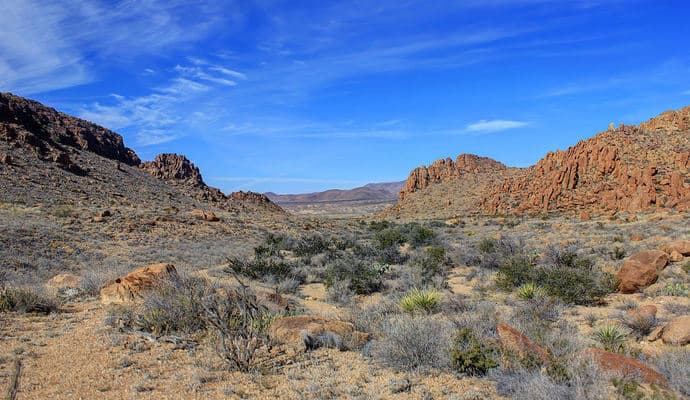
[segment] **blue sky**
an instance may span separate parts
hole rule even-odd
[[[563,149],[606,128],[610,122],[638,123],[664,111],[690,105],[690,6],[686,1],[502,0],[431,1],[402,0],[354,1],[226,1],[202,2],[153,0],[108,2],[97,0],[71,1],[5,0],[0,5],[0,89],[35,99],[64,111],[94,121],[120,133],[144,160],[163,152],[183,153],[199,166],[207,182],[226,191],[245,190],[297,193],[404,179],[412,168],[445,157],[467,152],[491,157],[512,166],[530,166],[550,150]]]

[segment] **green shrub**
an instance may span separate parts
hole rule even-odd
[[[681,269],[687,273],[690,273],[690,261],[689,261],[683,264],[681,268],[683,268]]]
[[[509,291],[517,287],[535,280],[535,266],[532,260],[525,257],[511,257],[500,266],[496,279],[497,286],[504,290]]]
[[[495,252],[497,248],[497,241],[494,239],[485,237],[480,240],[477,245],[477,249],[481,252],[480,253],[486,254]]]
[[[617,246],[611,251],[610,256],[612,260],[620,260],[626,257],[626,252],[624,248],[620,247]]]
[[[431,313],[438,308],[440,304],[441,296],[440,292],[432,289],[430,290],[421,290],[414,288],[408,294],[401,298],[399,303],[404,312],[411,313],[418,312]]]
[[[328,250],[329,248],[329,243],[323,236],[316,234],[302,238],[298,241],[296,245],[293,249],[294,255],[302,257],[310,257],[319,254]]]
[[[489,370],[498,366],[498,362],[496,360],[498,353],[494,347],[486,345],[468,328],[462,328],[457,333],[451,349],[451,364],[454,369],[459,372],[474,376],[485,375]]]
[[[689,291],[687,286],[683,283],[679,282],[674,282],[668,284],[660,290],[660,294],[666,296],[674,296],[683,297],[688,296]]]
[[[384,249],[388,247],[397,246],[402,244],[406,242],[406,239],[400,229],[396,228],[388,228],[383,230],[376,233],[374,237],[374,241],[376,248],[380,250]]]
[[[370,261],[351,257],[343,257],[335,260],[327,266],[325,284],[327,288],[333,286],[336,281],[349,281],[349,287],[352,292],[356,294],[368,294],[379,291],[383,286],[383,276],[388,270],[388,265],[375,263]]]
[[[416,223],[410,223],[405,225],[386,228],[377,232],[374,236],[373,240],[376,248],[380,250],[393,246],[398,246],[404,243],[409,243],[411,246],[416,247],[430,244],[436,236],[435,232],[432,229],[426,228]]]
[[[526,300],[547,296],[546,290],[542,287],[532,282],[527,283],[522,285],[517,289],[517,294],[519,298]]]
[[[0,312],[14,311],[22,313],[41,313],[48,314],[58,310],[58,301],[42,292],[26,288],[10,288],[6,287],[0,289]]]
[[[613,352],[622,352],[625,344],[626,334],[617,325],[611,324],[607,324],[594,330],[594,339],[600,343],[605,350]]]

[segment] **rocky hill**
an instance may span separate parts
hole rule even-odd
[[[237,193],[226,196],[219,190],[206,185],[198,168],[183,156],[162,153],[154,161],[142,163],[134,151],[126,147],[122,137],[116,133],[87,121],[64,114],[37,102],[7,93],[0,94],[0,202],[34,205],[49,204],[65,204],[102,207],[115,205],[132,206],[146,205],[150,208],[201,208],[213,206],[230,211],[282,212],[282,209],[260,194]]]
[[[440,159],[428,166],[422,166],[415,169],[411,172],[403,188],[399,193],[397,204],[385,210],[381,215],[385,217],[436,218],[448,217],[457,214],[472,214],[478,211],[477,207],[483,196],[492,187],[517,170],[492,159],[470,154],[461,154],[454,161],[450,158]]]
[[[621,212],[633,213],[646,210],[663,209],[690,210],[690,202],[690,107],[677,111],[670,111],[637,126],[620,126],[582,141],[566,150],[549,153],[534,166],[517,172],[487,193],[480,204],[483,211],[490,214],[510,212],[515,213],[530,213],[554,211],[578,211],[585,215]]]
[[[536,164],[528,168],[508,168],[493,160],[470,155],[461,155],[454,163],[451,159],[439,160],[427,167],[420,167],[412,171],[399,197],[398,204],[385,212],[383,216],[412,217],[447,217],[457,214],[470,214],[535,213],[556,211],[577,213],[582,216],[662,209],[690,210],[690,106],[677,111],[669,111],[638,126],[621,125],[582,141],[564,151],[550,152]]]

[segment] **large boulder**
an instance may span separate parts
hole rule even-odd
[[[584,351],[585,355],[589,357],[605,372],[613,375],[619,378],[632,378],[639,379],[645,383],[666,386],[668,381],[657,371],[643,363],[633,358],[622,355],[595,348],[589,348]]]
[[[661,250],[665,252],[670,255],[674,252],[679,253],[684,256],[690,256],[690,241],[677,241],[666,244],[661,247]]]
[[[504,349],[516,355],[522,360],[532,361],[544,364],[548,363],[549,357],[547,350],[531,341],[531,340],[514,328],[504,323],[498,323],[497,329],[500,342]]]
[[[102,304],[118,304],[132,302],[142,299],[145,292],[155,288],[160,285],[177,277],[177,273],[175,268],[172,264],[166,263],[162,263],[138,268],[127,275],[116,279],[102,288],[100,292]]]
[[[354,325],[348,322],[314,315],[300,315],[279,318],[273,321],[269,328],[269,337],[274,343],[284,344],[297,351],[308,350],[323,346],[340,348],[342,350],[358,348],[362,347],[369,339],[369,334],[356,331]]]
[[[675,318],[670,321],[657,332],[652,334],[652,341],[661,338],[665,344],[682,346],[690,343],[690,315],[686,315],[684,316],[680,316]]]
[[[658,250],[650,250],[637,253],[625,260],[622,268],[617,274],[620,281],[619,292],[626,293],[633,293],[650,285],[657,280],[659,271],[667,265],[669,257],[666,252]]]
[[[210,211],[206,211],[199,209],[193,209],[195,210],[191,211],[191,215],[197,218],[197,219],[206,221],[213,222],[219,221],[219,219],[214,213]]]

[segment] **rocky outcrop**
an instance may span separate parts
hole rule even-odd
[[[652,340],[661,339],[666,344],[680,346],[686,345],[690,343],[690,315],[685,315],[674,318],[661,328],[659,331],[652,335],[653,336]]]
[[[639,379],[645,383],[667,386],[668,382],[661,374],[652,368],[633,358],[599,349],[593,348],[587,348],[583,354],[592,359],[603,371],[620,379]]]
[[[211,222],[215,222],[219,221],[219,219],[216,215],[216,214],[210,211],[206,211],[198,209],[194,209],[196,210],[192,210],[190,214],[194,217],[200,220]]]
[[[274,342],[286,345],[297,351],[309,350],[317,347],[321,340],[325,346],[329,342],[342,350],[360,348],[370,339],[368,334],[356,331],[354,325],[344,321],[312,315],[282,317],[273,321],[269,328],[269,337]]]
[[[661,250],[665,252],[670,255],[674,253],[674,252],[679,254],[683,256],[690,256],[690,241],[677,241],[666,244],[661,247]]]
[[[621,293],[633,293],[650,285],[658,280],[658,272],[668,264],[668,254],[659,250],[651,250],[637,253],[625,260],[622,269],[618,271],[617,276],[620,282],[619,289]]]
[[[139,164],[140,160],[134,151],[124,146],[123,138],[119,134],[87,121],[64,114],[37,102],[7,93],[0,93],[0,139],[10,142],[15,145],[29,148],[38,156],[45,159],[56,157],[64,163],[67,149],[72,148],[89,151],[104,157],[134,166]]]
[[[425,189],[434,183],[440,183],[445,181],[458,180],[466,174],[489,173],[507,170],[506,166],[499,162],[489,158],[470,154],[460,154],[454,162],[451,158],[440,159],[428,166],[422,166],[415,169],[411,172],[405,183],[404,188],[400,191],[399,198],[400,202],[404,201],[408,195],[417,191]]]
[[[171,153],[158,154],[153,161],[141,163],[140,168],[155,177],[163,180],[170,184],[186,184],[198,187],[202,187],[206,186],[203,180],[199,169],[189,160],[185,156]]]
[[[256,211],[283,212],[283,210],[264,195],[252,192],[236,192],[226,195],[216,188],[211,187],[205,184],[198,167],[183,155],[165,153],[157,155],[153,161],[141,163],[140,168],[151,175],[166,182],[167,184],[184,188],[188,195],[198,200],[209,203],[216,207],[230,211]]]
[[[153,289],[167,281],[170,281],[178,276],[175,268],[172,264],[166,263],[161,263],[142,267],[133,271],[127,275],[116,279],[102,288],[100,292],[102,304],[117,304],[133,302],[137,301],[143,298],[144,293]]]
[[[595,213],[635,212],[660,208],[690,209],[690,147],[688,119],[690,114],[690,107],[681,110],[667,112],[637,127],[622,125],[581,142],[566,150],[549,153],[535,165],[511,176],[490,191],[481,201],[483,211],[490,214],[503,213],[530,213],[554,211],[588,210]]]

